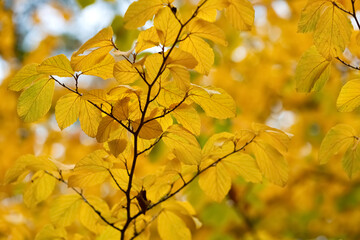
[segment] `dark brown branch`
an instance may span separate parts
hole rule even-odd
[[[126,193],[126,192],[120,185],[117,181],[113,174],[112,173],[110,169],[107,169],[107,170],[109,173],[111,177],[119,189],[124,193]]]
[[[151,149],[162,139],[163,135],[162,133],[157,140],[156,138],[156,141],[150,145],[150,146],[138,153],[138,156],[146,152],[147,151],[149,151]]]
[[[231,156],[231,155],[241,151],[247,146],[251,143],[252,143],[256,136],[253,137],[253,138],[244,144],[241,148],[237,149],[236,148],[233,152],[229,153],[222,157],[217,159],[214,163],[210,164],[204,168],[202,169],[198,168],[198,170],[196,174],[187,182],[184,182],[184,184],[174,192],[164,197],[156,203],[149,205],[147,211],[151,209],[170,198],[171,198],[178,193],[187,186],[201,174],[210,168],[216,166],[216,164],[227,157]],[[133,216],[132,219],[134,219],[141,215],[142,213],[143,212],[139,212]]]
[[[356,70],[360,70],[360,68],[358,67],[356,67],[352,65],[347,63],[343,60],[338,57],[335,58],[340,61],[340,62],[346,66]]]

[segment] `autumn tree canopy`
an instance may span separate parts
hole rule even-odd
[[[359,57],[359,20],[357,16],[360,2],[353,0],[323,0],[295,1],[273,0],[207,0],[193,1],[153,0],[121,1],[47,0],[21,5],[19,0],[0,2],[0,48],[2,69],[0,121],[1,160],[0,239],[180,239],[357,239],[360,235],[357,224],[360,219],[359,171],[360,161],[358,108],[360,104]],[[80,35],[96,18],[95,12],[109,11],[99,18],[100,26],[90,27],[91,35],[85,37]]]

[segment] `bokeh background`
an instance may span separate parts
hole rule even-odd
[[[297,33],[297,23],[306,0],[252,0],[255,10],[255,22],[252,32],[238,32],[221,17],[217,23],[227,34],[228,47],[213,45],[215,53],[215,66],[208,76],[192,75],[192,82],[224,88],[237,101],[237,118],[226,120],[215,120],[202,115],[202,132],[198,139],[202,145],[213,133],[225,131],[235,132],[239,129],[248,128],[252,122],[260,122],[285,131],[293,136],[286,158],[289,163],[289,182],[283,189],[266,182],[259,184],[246,183],[241,178],[236,179],[227,198],[222,203],[214,203],[203,194],[196,181],[182,195],[191,202],[202,225],[199,229],[190,225],[194,239],[228,240],[237,239],[360,239],[360,179],[357,174],[350,180],[341,167],[341,155],[334,157],[327,165],[319,165],[317,155],[321,141],[329,129],[338,123],[346,123],[360,130],[359,113],[337,113],[335,102],[341,87],[347,80],[358,78],[358,73],[337,62],[333,63],[331,78],[320,93],[298,94],[295,89],[294,72],[301,55],[313,44],[311,35]],[[97,142],[82,133],[78,123],[62,131],[58,128],[54,115],[54,105],[46,117],[36,123],[26,124],[17,117],[16,104],[18,94],[7,89],[8,80],[24,65],[30,63],[39,63],[47,57],[63,53],[69,57],[83,43],[103,28],[112,25],[117,45],[123,52],[131,49],[138,35],[139,30],[128,30],[124,28],[123,16],[131,0],[0,0],[0,184],[3,180],[5,172],[19,156],[29,153],[37,155],[47,154],[65,164],[74,164],[88,153],[98,148]],[[0,185],[0,239],[33,239],[38,231],[49,222],[48,209],[52,198],[33,209],[26,208],[22,202],[23,183],[11,185]],[[91,232],[76,222],[68,230],[68,239],[96,239]],[[360,53],[355,31],[352,42],[343,55],[354,64],[359,64]],[[91,77],[81,82],[83,88],[100,88],[115,84]],[[116,197],[107,185],[96,190],[110,205],[116,203]],[[179,11],[190,12],[197,0],[176,0],[174,5],[178,6]],[[144,172],[156,168],[157,155],[156,151],[151,155],[152,161],[141,166]],[[54,102],[65,92],[58,87],[55,93]],[[350,9],[350,0],[338,1]],[[59,186],[54,195],[68,191]],[[152,26],[150,21],[143,29]],[[157,236],[154,227],[153,240]]]

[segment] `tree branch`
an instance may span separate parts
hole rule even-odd
[[[338,57],[335,58],[340,61],[340,62],[346,66],[356,70],[360,70],[360,68],[358,67],[356,67],[352,65],[347,63],[343,60]]]
[[[87,205],[91,208],[106,224],[119,231],[121,231],[121,229],[115,226],[115,223],[112,223],[107,220],[102,214],[100,211],[95,208],[95,206],[90,203],[83,194],[81,189],[81,191],[80,191],[73,187],[70,187],[70,188],[78,194]],[[61,173],[60,174],[61,177],[57,177],[51,173],[47,171],[45,171],[45,173],[51,176],[61,182],[65,184],[69,187],[68,184],[62,177]]]

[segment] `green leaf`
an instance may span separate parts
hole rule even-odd
[[[360,104],[360,80],[351,80],[346,83],[342,88],[339,94],[336,104],[337,107],[340,112],[350,112],[356,109]]]
[[[51,106],[54,90],[55,82],[51,79],[42,79],[24,91],[20,96],[18,100],[17,111],[21,119],[27,122],[33,122],[39,119],[45,115],[49,110]]]
[[[25,66],[17,72],[15,76],[10,80],[8,87],[11,90],[15,91],[19,91],[40,80],[41,79],[47,78],[49,77],[45,75],[38,72],[37,69],[38,64],[32,63],[34,64],[29,64]]]
[[[55,109],[55,115],[58,125],[61,130],[69,126],[75,122],[78,118],[79,116],[81,103],[81,99],[79,95],[75,93],[69,93],[69,94],[62,96],[57,102]]]
[[[328,79],[329,79],[331,66],[331,61],[326,59],[318,52],[314,46],[307,50],[301,58],[296,69],[295,74],[296,87],[298,92],[310,92],[311,90],[315,91],[319,91],[323,86]]]
[[[355,130],[350,126],[345,124],[338,124],[329,130],[329,131],[324,138],[321,144],[319,152],[319,158],[320,164],[324,164],[328,162],[328,161],[331,157],[339,152],[343,151],[353,145],[355,141],[355,136],[357,136],[357,134]]]

